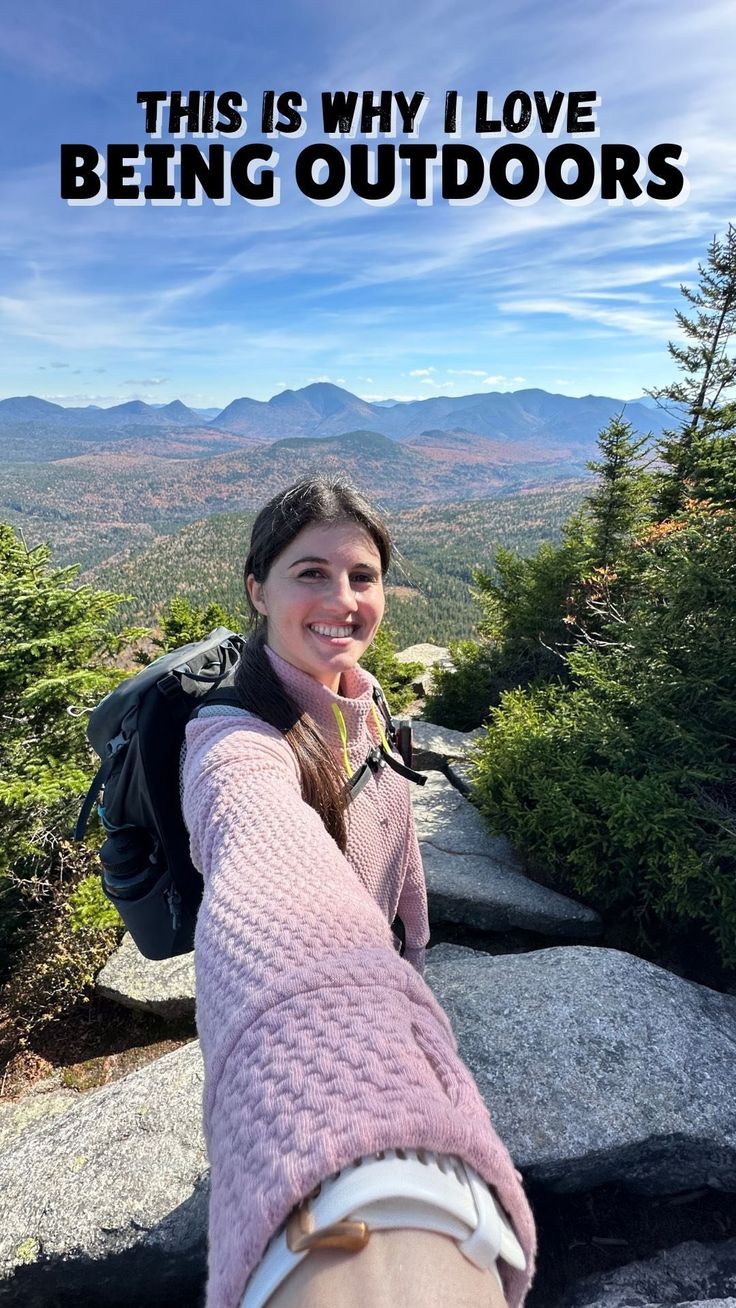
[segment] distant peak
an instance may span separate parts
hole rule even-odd
[[[148,412],[151,407],[145,402],[138,400],[132,400],[112,407],[110,412],[144,413]]]
[[[161,407],[161,411],[169,413],[188,413],[189,409],[183,402],[177,399]]]
[[[341,404],[356,405],[362,405],[367,403],[345,388],[330,382],[315,382],[308,385],[296,392],[297,396],[302,396],[313,404],[317,401],[322,405],[327,402],[333,405]]]
[[[31,395],[10,397],[0,400],[0,412],[6,417],[36,417],[64,412],[63,406]]]

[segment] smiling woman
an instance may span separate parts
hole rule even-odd
[[[204,1123],[211,1168],[208,1308],[325,1308],[337,1304],[391,1308],[411,1295],[428,1308],[485,1304],[490,1308],[520,1308],[531,1280],[535,1243],[532,1217],[511,1158],[495,1133],[475,1082],[459,1056],[450,1022],[421,978],[429,936],[426,889],[406,778],[410,773],[393,757],[380,688],[358,662],[380,626],[391,547],[387,526],[374,509],[352,486],[314,478],[271,499],[256,519],[244,572],[255,626],[238,666],[236,685],[242,706],[206,706],[188,726],[182,802],[194,860],[206,881],[195,941],[197,1022],[205,1064]],[[353,782],[372,758],[360,788]]]
[[[352,668],[371,643],[383,617],[384,599],[381,556],[369,532],[356,522],[337,522],[304,527],[292,543],[276,558],[265,581],[259,581],[251,571],[246,580],[247,593],[254,608],[267,620],[269,648],[337,693],[342,672]]]

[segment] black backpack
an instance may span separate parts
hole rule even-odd
[[[233,684],[236,667],[245,638],[219,626],[204,639],[165,654],[111,691],[91,713],[86,735],[102,762],[84,801],[74,835],[81,841],[100,792],[103,800],[96,808],[107,836],[99,852],[104,893],[117,909],[140,952],[149,959],[166,959],[192,950],[197,915],[203,892],[203,879],[191,860],[188,835],[180,805],[180,758],[187,722],[206,705],[241,705]],[[384,696],[377,687],[373,694],[383,716],[389,745],[402,753],[404,765],[377,745],[351,781],[351,791],[356,794],[374,769],[385,764],[422,785],[427,779],[411,769],[411,731],[406,722],[395,728]],[[393,928],[401,939],[404,927],[397,918]]]

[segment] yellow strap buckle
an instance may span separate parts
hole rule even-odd
[[[331,706],[341,741],[343,762],[348,779],[353,776],[348,753],[348,735],[346,725],[338,703],[333,702]],[[390,747],[382,724],[376,708],[375,703],[371,703],[372,714],[378,731],[381,744],[386,754],[390,754]]]

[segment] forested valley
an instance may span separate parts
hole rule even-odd
[[[474,567],[492,571],[494,552],[500,544],[523,555],[533,554],[542,542],[557,540],[563,523],[580,502],[586,483],[580,481],[559,487],[547,487],[515,495],[440,505],[436,504],[386,511],[396,548],[387,583],[387,618],[399,647],[424,641],[443,644],[477,635],[478,609],[470,592]],[[215,516],[186,526],[126,559],[89,571],[84,579],[131,596],[119,608],[119,622],[155,623],[171,598],[182,597],[199,607],[215,601],[243,621],[245,612],[242,569],[254,512]]]

